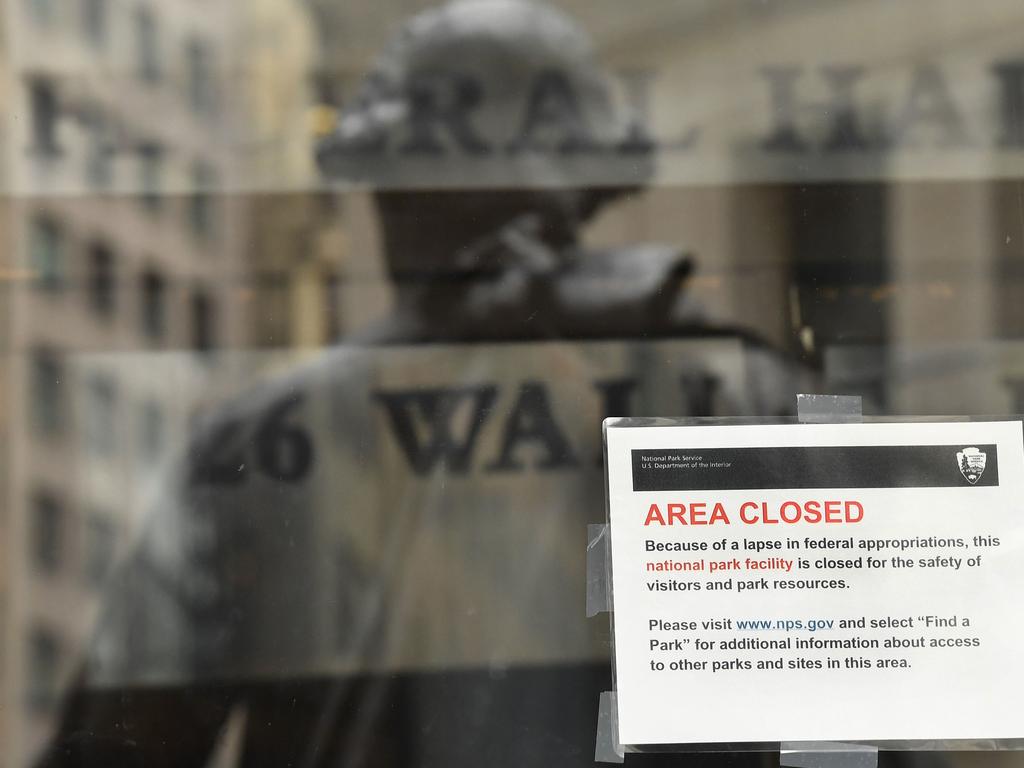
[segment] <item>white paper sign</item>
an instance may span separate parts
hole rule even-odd
[[[1009,738],[1024,736],[1024,611],[1024,438],[1020,421],[995,422],[651,427],[608,426],[607,433],[616,677],[620,739],[623,744]]]

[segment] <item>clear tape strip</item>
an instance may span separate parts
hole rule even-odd
[[[851,396],[816,394],[797,394],[797,412],[798,420],[802,423],[854,423],[862,421],[862,398],[858,396]]]
[[[780,746],[779,765],[788,768],[877,768],[878,758],[878,748],[873,746],[832,742],[782,742]]]
[[[594,760],[599,763],[615,763],[620,764],[624,762],[624,747],[619,743],[618,733],[617,710],[614,691],[605,691],[600,694]]]
[[[610,599],[611,593],[608,581],[609,541],[607,524],[587,524],[587,571],[586,616],[590,618],[602,612],[608,612],[612,609]]]

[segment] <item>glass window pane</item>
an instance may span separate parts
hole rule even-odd
[[[56,292],[64,289],[66,281],[65,274],[66,269],[65,240],[64,233],[60,225],[51,216],[39,215],[33,221],[29,236],[31,241],[31,259],[33,268],[36,274],[38,287],[43,291]]]
[[[56,7],[59,0],[24,0],[32,18],[36,22],[44,26],[52,24],[55,20],[56,16]]]
[[[189,102],[193,110],[200,114],[204,114],[215,108],[215,85],[211,51],[204,41],[193,37],[186,43],[185,52],[187,75],[187,89]]]
[[[101,48],[107,44],[108,6],[109,0],[80,0],[82,4],[82,25],[84,36],[89,43],[97,48]]]
[[[142,405],[139,432],[139,442],[141,455],[145,463],[155,466],[164,455],[164,450],[166,439],[166,427],[164,413],[159,403],[154,401],[147,401]]]
[[[116,541],[116,527],[112,520],[104,512],[94,512],[86,519],[85,548],[85,577],[88,583],[96,588],[104,584],[113,566]]]
[[[189,223],[193,232],[200,238],[209,238],[214,236],[215,232],[217,211],[215,207],[217,198],[216,191],[217,181],[216,172],[208,165],[204,163],[196,163],[192,169],[192,193],[189,197],[188,202]]]
[[[146,271],[141,277],[141,301],[142,329],[145,335],[151,339],[157,341],[162,339],[166,331],[166,282],[163,276],[155,271]]]
[[[63,540],[64,514],[61,503],[55,496],[46,492],[37,492],[32,501],[32,549],[34,565],[38,572],[51,575],[61,569],[63,557]]]
[[[137,72],[140,79],[147,83],[158,84],[162,77],[162,66],[160,54],[160,42],[157,20],[153,9],[147,6],[140,6],[135,15],[135,45],[137,68]]]
[[[66,418],[66,383],[64,367],[61,357],[51,350],[40,349],[35,352],[31,359],[30,393],[31,391],[33,424],[40,435],[56,435],[63,431]]]
[[[56,704],[60,657],[60,642],[56,634],[48,628],[37,626],[31,630],[28,639],[28,672],[27,704],[33,711],[48,711]]]
[[[140,198],[143,204],[150,212],[157,212],[161,206],[161,196],[163,183],[163,152],[159,146],[152,144],[143,144],[139,150],[139,182]]]
[[[1018,414],[1024,407],[1024,3],[1019,1],[743,0],[15,0],[5,5],[0,50],[0,340],[0,539],[7,547],[0,587],[0,744],[5,768],[75,761],[94,746],[108,765],[353,765],[530,768],[590,765],[598,694],[614,686],[606,626],[580,615],[587,574],[582,530],[604,518],[601,423],[606,416],[770,417],[793,414],[798,391],[862,395],[865,414]],[[950,723],[997,699],[1013,715],[1016,698],[972,686],[987,659],[1017,670],[1011,642],[1006,654],[945,653],[942,680],[968,682],[943,704]],[[879,760],[942,763],[944,768],[1016,768],[1024,752],[912,752]],[[913,667],[844,676],[876,682],[884,703],[912,693],[929,659],[907,652]],[[775,753],[705,753],[706,768],[744,768]],[[920,590],[925,603],[942,603],[971,577],[949,571],[949,590]],[[826,674],[820,687],[844,713],[850,694]],[[980,524],[977,509],[955,521],[921,517],[924,528]],[[874,593],[895,601],[908,585],[891,573]],[[74,696],[60,707],[55,684],[75,670]],[[966,606],[1000,593],[996,579],[963,599]],[[675,762],[674,756],[631,753],[628,763]],[[1009,537],[983,563],[1015,554]],[[995,627],[971,628],[992,651]]]
[[[117,297],[117,275],[114,255],[110,248],[104,243],[92,243],[88,250],[89,271],[87,284],[88,288],[89,303],[93,311],[98,315],[105,318],[110,317],[116,309]]]
[[[193,293],[191,300],[192,328],[192,340],[193,348],[200,352],[208,352],[212,350],[216,341],[215,325],[216,321],[216,308],[207,292],[200,289]]]
[[[31,144],[33,151],[43,158],[54,158],[60,154],[58,139],[58,131],[59,107],[54,83],[49,78],[34,76],[28,82],[29,91],[28,96],[31,119]]]
[[[116,450],[118,444],[117,391],[114,381],[102,374],[95,374],[90,377],[87,385],[85,417],[85,436],[88,450],[96,456],[110,457]]]

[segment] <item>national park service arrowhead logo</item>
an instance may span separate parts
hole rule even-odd
[[[986,454],[975,447],[969,447],[959,451],[956,455],[959,468],[965,479],[972,484],[976,484],[984,472],[986,465]]]

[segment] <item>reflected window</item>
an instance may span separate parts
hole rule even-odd
[[[136,49],[137,55],[137,70],[139,78],[145,82],[152,84],[158,83],[162,75],[159,51],[159,37],[156,17],[151,9],[145,6],[140,6],[137,11],[135,18]]]
[[[341,84],[336,72],[328,71],[313,71],[312,76],[312,86],[314,93],[314,99],[317,103],[334,108],[338,108],[343,104]]]
[[[189,199],[188,207],[189,223],[193,232],[200,237],[208,237],[212,235],[214,228],[214,198],[212,191],[216,184],[216,172],[205,163],[199,162],[193,166],[192,174],[193,192]]]
[[[108,139],[106,127],[101,118],[94,118],[91,122],[89,127],[91,135],[89,148],[87,152],[86,167],[86,175],[89,185],[96,189],[105,189],[109,187],[113,178],[113,169],[114,151]]]
[[[31,551],[34,568],[40,573],[51,575],[60,570],[62,557],[62,531],[64,524],[64,512],[61,503],[51,492],[38,492],[32,500]]]
[[[1014,378],[1006,380],[1005,384],[1009,392],[1011,405],[1010,412],[1019,414],[1024,412],[1024,379]]]
[[[94,47],[99,48],[105,45],[107,36],[107,24],[108,0],[82,0],[82,24],[84,37]]]
[[[187,74],[187,94],[190,106],[197,114],[207,114],[213,111],[214,105],[214,90],[212,55],[207,45],[199,39],[193,38],[186,43],[185,51]]]
[[[116,433],[116,386],[110,378],[104,375],[94,375],[89,381],[88,386],[86,415],[86,437],[88,448],[94,455],[109,456],[115,452],[117,444]]]
[[[1022,234],[1021,225],[1024,203],[1020,180],[994,182],[991,191],[993,226],[992,235],[994,261],[992,275],[999,285],[994,297],[997,322],[997,333],[1004,339],[1024,339],[1024,260],[1022,256]],[[953,282],[972,273],[973,267],[969,260],[963,259],[945,268],[946,281],[936,280],[928,287],[935,303],[949,304],[955,295]],[[1020,406],[1024,406],[1024,390],[1019,389],[1024,381],[1016,380],[1011,384],[1015,392],[1015,413],[1023,413]],[[1024,93],[1022,93],[1020,106],[1024,108]],[[1024,83],[1024,69],[1020,77]]]
[[[165,440],[165,427],[163,410],[157,402],[147,401],[142,404],[141,409],[139,432],[139,441],[140,455],[146,464],[153,465],[158,464],[162,456]]]
[[[31,376],[32,408],[32,415],[35,428],[38,433],[44,435],[54,435],[60,433],[64,426],[64,374],[62,361],[55,352],[48,350],[39,350],[33,355]]]
[[[328,344],[341,338],[342,329],[341,306],[341,286],[339,276],[333,273],[329,273],[323,277],[325,316],[325,338]]]
[[[44,78],[33,78],[28,82],[29,95],[28,95],[31,120],[31,139],[33,152],[44,157],[54,157],[60,154],[57,136],[57,122],[59,114],[59,108],[56,90],[52,82]]]
[[[142,332],[152,340],[158,340],[164,337],[166,322],[166,286],[164,278],[158,273],[154,271],[147,271],[142,275],[141,286]]]
[[[59,0],[25,0],[30,14],[34,21],[45,26],[52,24],[55,19],[56,4]]]
[[[88,287],[89,305],[94,312],[101,317],[108,318],[112,316],[115,310],[116,302],[116,283],[114,255],[110,248],[104,243],[96,242],[89,247],[88,259],[89,265]]]
[[[817,358],[830,346],[855,343],[884,343],[888,334],[888,202],[887,186],[876,183],[822,184],[806,184],[789,190],[794,258],[792,270],[795,286],[792,311],[796,334],[803,352]]]
[[[253,315],[257,343],[264,347],[272,347],[287,346],[291,340],[289,311],[290,283],[288,275],[277,272],[260,274],[256,280],[256,289],[252,303],[256,310]]]
[[[37,626],[29,633],[27,703],[30,708],[37,711],[46,711],[53,707],[57,699],[57,687],[60,658],[60,643],[56,633],[45,627]]]
[[[100,512],[94,512],[87,518],[85,533],[85,577],[90,584],[97,587],[103,584],[109,572],[114,556],[116,540],[116,527],[108,515]]]
[[[31,266],[36,278],[36,286],[42,290],[49,292],[61,291],[65,285],[65,238],[62,228],[58,222],[49,215],[41,214],[32,219],[30,235],[30,252]]]
[[[201,352],[207,352],[213,349],[214,343],[214,308],[213,301],[205,290],[198,290],[193,295],[191,301],[192,327],[192,345],[195,350]]]
[[[148,210],[155,211],[160,208],[160,196],[162,164],[162,151],[160,147],[154,144],[145,144],[140,147],[139,154],[139,171],[140,175],[139,182],[142,202]]]

